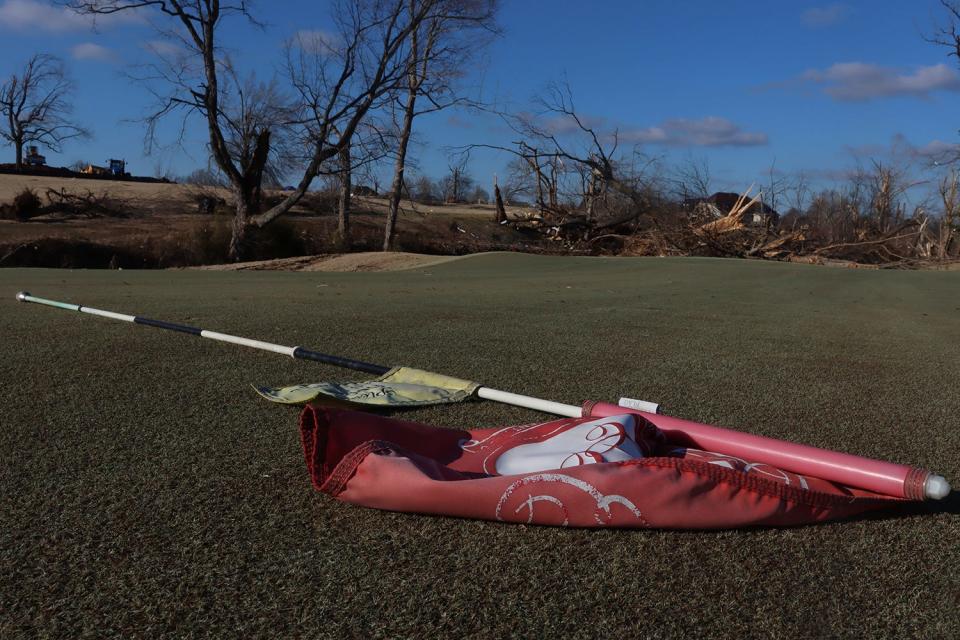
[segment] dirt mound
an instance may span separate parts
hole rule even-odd
[[[361,252],[346,254],[330,254],[228,264],[200,266],[192,268],[204,270],[272,270],[295,271],[354,272],[394,271],[426,267],[462,258],[463,256],[446,256],[399,252]]]

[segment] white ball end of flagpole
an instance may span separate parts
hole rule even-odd
[[[21,302],[25,301],[27,297],[28,297],[32,294],[26,291],[22,291],[18,293],[17,292],[16,299]]]
[[[944,499],[951,491],[951,487],[946,479],[939,475],[931,474],[927,478],[924,484],[924,491],[926,498],[936,500]]]

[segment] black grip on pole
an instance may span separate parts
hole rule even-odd
[[[200,336],[202,331],[200,328],[147,318],[137,316],[133,319],[135,323],[153,327],[171,330],[190,334]]]
[[[331,365],[355,370],[377,375],[383,375],[390,371],[393,367],[388,367],[321,353],[309,350],[302,347],[297,347],[293,353],[293,357],[301,359],[307,359]]]

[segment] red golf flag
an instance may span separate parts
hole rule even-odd
[[[378,509],[523,523],[593,527],[709,529],[755,526],[791,526],[836,519],[905,501],[719,454],[671,445],[657,428],[641,416],[628,414],[598,418],[562,419],[540,424],[466,430],[438,428],[351,411],[307,406],[301,414],[300,427],[307,467],[315,488],[340,500]]]

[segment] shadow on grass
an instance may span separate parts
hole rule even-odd
[[[907,502],[887,508],[855,516],[852,520],[876,520],[910,518],[921,516],[930,516],[943,514],[952,515],[960,515],[960,492],[954,490],[946,497],[941,500],[915,501]]]

